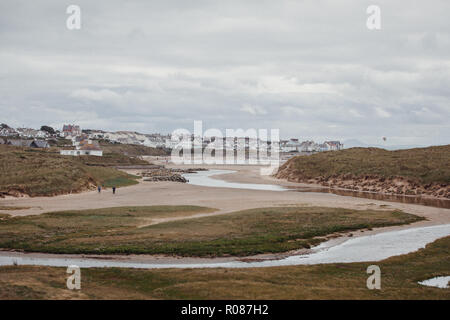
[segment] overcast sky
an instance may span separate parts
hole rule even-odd
[[[168,133],[177,128],[193,129],[193,120],[202,120],[204,128],[280,129],[281,136],[321,141],[327,139],[358,139],[368,143],[382,143],[382,137],[386,135],[388,144],[434,145],[450,143],[450,0],[411,1],[389,0],[370,1],[360,0],[299,0],[295,1],[233,0],[83,1],[1,0],[0,6],[0,121],[13,126],[39,127],[45,123],[60,128],[63,123],[78,123],[84,128]],[[81,7],[82,30],[68,30],[66,9],[71,3]],[[381,30],[368,30],[366,9],[371,3],[381,7]]]

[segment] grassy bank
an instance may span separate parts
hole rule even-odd
[[[107,141],[101,140],[100,143],[101,148],[107,153],[116,153],[125,155],[130,156],[165,156],[170,155],[170,151],[166,149],[160,148],[156,148],[140,145],[124,144],[112,143]]]
[[[292,158],[281,167],[276,176],[292,181],[320,183],[326,185],[342,187],[360,187],[359,189],[365,191],[384,191],[389,193],[412,194],[432,194],[438,196],[450,196],[450,145],[392,151],[374,148],[353,148],[339,151],[323,152],[307,156],[300,156]]]
[[[75,159],[86,165],[93,166],[101,166],[105,167],[122,166],[145,165],[149,165],[149,162],[135,157],[130,157],[126,155],[118,153],[108,153],[104,152],[102,157],[94,156],[80,156]]]
[[[0,194],[16,195],[45,196],[78,192],[89,189],[96,185],[101,184],[107,186],[114,184],[118,187],[137,183],[135,179],[137,178],[115,169],[101,166],[92,166],[85,163],[91,158],[98,158],[94,161],[104,161],[109,159],[101,157],[75,157],[61,156],[56,153],[45,150],[41,150],[28,148],[23,148],[0,145]]]
[[[18,249],[32,251],[57,253],[140,254],[166,254],[186,256],[224,256],[229,255],[244,256],[262,253],[281,252],[302,248],[306,248],[325,240],[327,235],[361,229],[397,225],[419,221],[420,217],[397,211],[354,210],[334,208],[310,207],[266,208],[248,210],[228,214],[192,219],[186,219],[151,225],[153,219],[212,211],[212,209],[181,206],[157,206],[153,207],[129,207],[47,213],[35,216],[11,217],[0,221],[0,248]]]
[[[442,275],[449,275],[450,265],[450,236],[437,241],[416,252],[374,263],[381,268],[381,290],[368,290],[366,286],[366,269],[371,263],[359,263],[241,269],[184,269],[146,270],[124,269],[82,269],[81,291],[71,291],[66,288],[66,268],[19,266],[0,267],[0,299],[158,299],[446,299],[450,299],[450,290],[421,286],[416,282]]]

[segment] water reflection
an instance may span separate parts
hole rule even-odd
[[[450,282],[450,276],[440,276],[442,277],[437,277],[430,279],[418,282],[418,283],[422,285],[435,287],[444,289],[446,288],[450,288],[449,284]]]
[[[257,190],[278,191],[287,191],[284,187],[278,185],[266,184],[260,184],[238,183],[230,182],[219,179],[210,178],[211,176],[223,174],[227,174],[237,172],[230,170],[209,170],[207,171],[200,171],[195,173],[183,174],[183,176],[187,179],[189,184],[201,186],[212,187],[232,188],[243,189]]]
[[[307,192],[324,193],[328,193],[335,194],[341,196],[347,196],[363,198],[383,201],[387,201],[421,205],[442,208],[450,208],[450,200],[442,199],[435,199],[417,196],[410,196],[396,195],[384,194],[369,192],[365,192],[349,190],[335,189],[331,188],[309,187],[287,187],[291,190],[298,192]]]
[[[336,189],[323,187],[284,187],[272,184],[255,184],[230,182],[219,179],[210,178],[215,175],[227,174],[237,172],[230,170],[209,170],[207,171],[200,171],[195,173],[183,174],[184,177],[189,180],[188,184],[211,187],[234,188],[256,190],[279,191],[314,192],[312,193],[327,193],[342,196],[347,196],[363,198],[384,201],[396,202],[421,205],[442,208],[450,208],[450,200],[442,199],[435,199],[418,196],[408,196],[384,194],[379,193],[355,191],[351,190]]]

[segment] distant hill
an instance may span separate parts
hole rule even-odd
[[[344,188],[354,190],[380,192],[392,194],[417,195],[430,195],[436,197],[450,198],[450,145],[392,151],[376,148],[352,148],[339,151],[323,152],[308,156],[299,156],[292,158],[283,165],[279,170],[275,177],[296,182],[317,183],[324,186]]]
[[[389,150],[400,150],[405,149],[420,148],[425,146],[417,145],[392,145],[372,144],[368,144],[356,139],[350,139],[344,141],[344,148],[347,149],[356,147],[369,148],[367,147],[379,148]]]

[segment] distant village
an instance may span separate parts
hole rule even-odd
[[[172,149],[176,146],[180,146],[180,142],[184,143],[188,142],[189,146],[202,148],[214,146],[215,147],[222,146],[227,150],[233,150],[248,149],[252,150],[271,149],[271,143],[267,141],[261,141],[260,139],[242,138],[196,137],[192,135],[188,137],[165,135],[157,133],[149,134],[145,134],[129,131],[124,131],[110,132],[99,130],[82,130],[79,125],[68,124],[63,126],[60,130],[56,130],[48,126],[42,126],[39,130],[30,128],[12,128],[5,124],[0,124],[0,144],[37,148],[48,148],[56,144],[56,141],[64,139],[70,143],[61,146],[60,154],[70,156],[87,155],[102,156],[103,152],[98,141],[103,141],[116,144],[126,144],[141,145],[149,147],[158,148]],[[281,140],[279,147],[281,153],[308,153],[339,150],[343,149],[343,144],[339,141],[326,141],[319,143],[310,140],[302,141],[296,138],[292,138],[288,140]]]

